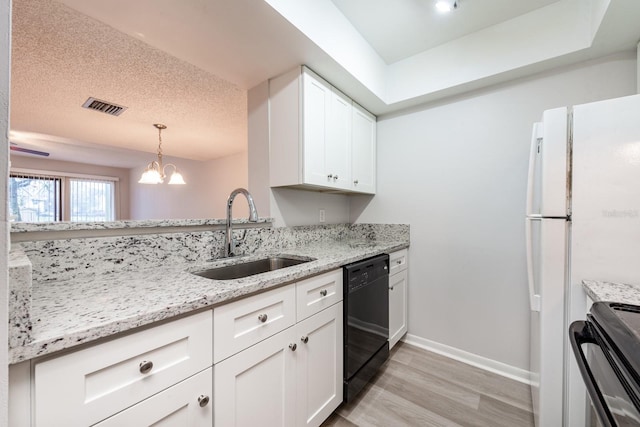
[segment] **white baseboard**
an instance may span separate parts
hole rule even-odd
[[[411,334],[407,334],[402,340],[403,342],[450,358],[467,364],[505,377],[526,384],[531,384],[531,379],[530,372],[526,370],[508,365],[503,363],[439,343]]]

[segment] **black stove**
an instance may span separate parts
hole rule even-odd
[[[640,306],[611,302],[597,302],[592,305],[586,321],[574,322],[570,327],[569,335],[573,351],[593,405],[593,411],[597,416],[592,425],[613,426],[640,426]]]

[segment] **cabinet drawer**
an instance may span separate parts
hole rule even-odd
[[[341,269],[333,271],[301,281],[296,284],[297,312],[297,321],[300,321],[342,300],[343,298],[343,272]]]
[[[97,424],[96,427],[148,426],[180,427],[212,426],[213,422],[213,386],[212,382],[213,374],[213,368],[209,368],[204,371],[177,384]]]
[[[397,251],[390,254],[390,270],[389,274],[392,275],[395,273],[406,270],[408,258],[407,260],[408,253],[407,249],[402,249],[404,250]]]
[[[214,318],[214,364],[222,360],[285,329],[295,323],[295,288],[293,284],[215,308],[213,312]]]
[[[37,426],[82,426],[91,425],[179,382],[203,370],[212,365],[212,312],[208,311],[187,317],[72,353],[35,363],[35,417]],[[143,369],[152,365],[150,370]]]

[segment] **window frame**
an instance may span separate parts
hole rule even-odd
[[[70,179],[80,179],[102,181],[112,181],[114,186],[113,193],[113,199],[114,221],[120,220],[120,202],[119,198],[120,186],[120,180],[118,177],[67,172],[54,171],[37,169],[17,168],[10,168],[10,176],[14,174],[21,175],[31,175],[57,179],[61,179],[60,199],[61,203],[61,221],[55,222],[71,222],[70,201]],[[85,222],[83,221],[73,221],[76,222]]]

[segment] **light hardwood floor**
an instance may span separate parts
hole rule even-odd
[[[506,427],[534,426],[529,386],[422,349],[403,343],[399,343],[392,351],[389,359],[370,383],[353,402],[342,406],[321,426],[351,427],[386,426],[469,426]]]

